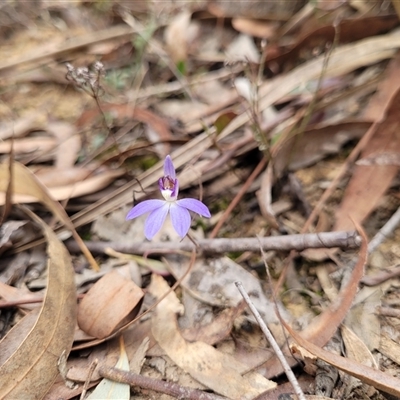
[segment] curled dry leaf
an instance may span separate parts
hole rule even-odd
[[[139,309],[143,295],[143,291],[131,280],[126,278],[116,271],[112,271],[101,278],[89,291],[79,305],[78,314],[78,325],[83,331],[92,336],[101,339],[110,335],[119,327],[127,322],[127,320],[135,317]]]
[[[34,215],[35,220],[40,224],[48,243],[48,285],[42,308],[36,322],[22,342],[10,338],[19,336],[20,324],[16,325],[0,343],[0,353],[4,352],[5,346],[10,353],[10,346],[14,349],[12,354],[7,358],[0,368],[0,399],[41,399],[52,385],[58,373],[58,361],[61,355],[69,354],[72,345],[76,321],[76,293],[74,279],[74,273],[69,254],[64,246],[50,228]]]
[[[181,368],[201,383],[218,393],[233,399],[251,399],[265,391],[274,388],[277,384],[266,379],[262,375],[252,372],[242,375],[249,368],[232,357],[217,350],[211,346],[199,341],[189,343],[182,337],[177,324],[177,314],[182,311],[182,305],[173,291],[156,307],[152,320],[152,333],[157,342],[172,360]],[[153,274],[149,291],[158,298],[167,292],[170,288],[162,277]]]

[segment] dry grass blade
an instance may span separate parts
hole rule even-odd
[[[58,360],[62,354],[68,355],[72,345],[76,321],[76,296],[74,278],[74,271],[71,264],[69,253],[51,229],[33,213],[29,212],[34,219],[41,225],[48,243],[48,282],[46,296],[39,316],[34,326],[27,336],[0,368],[0,399],[42,399],[53,383],[58,373]],[[19,324],[10,331],[9,335],[18,335]],[[0,352],[3,345],[8,345],[7,336],[0,344]]]
[[[76,231],[67,214],[60,204],[53,199],[48,192],[47,188],[41,184],[31,171],[20,163],[14,161],[12,164],[13,179],[12,183],[13,193],[32,196],[47,206],[60,221],[71,231],[74,238],[78,243],[81,249],[94,269],[98,270],[97,264],[93,257]],[[11,177],[9,166],[6,164],[0,164],[0,192],[6,192],[8,188],[8,183]]]

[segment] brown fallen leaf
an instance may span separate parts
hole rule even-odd
[[[82,145],[81,142],[81,137],[77,134],[77,130],[75,126],[71,124],[64,122],[57,121],[59,122],[52,122],[48,123],[46,127],[46,131],[52,134],[56,139],[57,144],[56,151],[55,167],[60,170],[73,167],[75,163]]]
[[[143,296],[143,291],[130,279],[125,278],[122,274],[114,270],[103,276],[87,293],[79,305],[78,312],[78,325],[83,331],[92,336],[101,339],[110,335],[119,327],[127,322],[127,319],[132,319],[137,315]]]
[[[244,310],[246,306],[245,302],[240,302],[236,307],[224,309],[210,324],[200,326],[196,326],[182,330],[182,335],[186,341],[201,341],[208,344],[213,345],[228,337],[232,330],[234,321]]]
[[[57,181],[53,181],[52,185],[47,187],[49,195],[55,200],[59,201],[82,196],[94,193],[104,188],[114,181],[118,177],[124,173],[121,169],[117,170],[106,170],[92,175],[90,171],[80,171],[79,168],[75,168],[71,171],[59,171],[61,180],[68,181],[70,178],[69,174],[75,170],[77,175],[76,177],[77,181],[61,186],[51,186],[58,183]],[[15,194],[13,197],[13,203],[28,203],[37,202],[37,197],[29,195]],[[50,181],[57,174],[57,170],[53,169],[47,169],[46,172],[42,172],[42,174],[37,174],[40,176],[39,181],[43,177],[45,181]],[[4,201],[3,196],[0,195],[0,206]],[[85,179],[79,180],[79,176],[85,176]]]
[[[300,135],[290,138],[280,146],[274,158],[274,167],[279,175],[286,167],[292,170],[301,169],[313,164],[322,159],[327,155],[337,153],[343,145],[351,140],[358,139],[369,129],[373,122],[368,121],[352,121],[351,120],[329,125],[323,124],[310,127]]]
[[[16,194],[27,195],[32,197],[46,205],[53,213],[70,231],[93,268],[96,270],[98,269],[97,263],[76,231],[75,228],[64,209],[59,203],[54,200],[47,190],[37,179],[28,168],[19,163],[14,161],[12,165],[13,177],[13,193]],[[10,178],[10,172],[7,164],[0,164],[0,192],[6,192]]]
[[[271,20],[284,20],[288,19],[306,3],[302,0],[295,0],[288,2],[265,1],[261,0],[248,2],[248,0],[238,0],[234,2],[228,2],[224,0],[213,0],[208,2],[208,9],[210,12],[218,17],[238,17],[259,18]]]
[[[28,133],[29,131],[43,129],[45,125],[45,121],[43,121],[43,117],[35,110],[34,112],[31,112],[23,117],[8,123],[0,123],[0,139],[3,140],[13,137],[16,138],[21,137]]]
[[[387,357],[399,365],[400,365],[400,344],[395,341],[389,337],[385,332],[381,337],[379,351]]]
[[[321,45],[325,46],[326,43],[333,42],[337,33],[339,44],[353,42],[368,37],[372,37],[390,31],[398,22],[398,18],[393,15],[386,15],[384,16],[370,16],[356,19],[352,18],[343,20],[338,23],[336,27],[332,25],[327,25],[319,27],[299,37],[295,44],[287,51],[277,56],[267,54],[266,63],[273,62],[281,65],[290,60],[297,60],[300,54],[307,48],[311,50]]]
[[[345,345],[346,353],[347,357],[364,365],[371,367],[375,369],[379,369],[378,365],[373,356],[364,342],[357,336],[355,332],[345,325],[342,325],[341,330],[341,334]],[[348,386],[357,385],[358,380],[356,378],[352,377],[353,382],[346,385]],[[371,396],[375,390],[372,388],[365,387],[365,391],[371,390]]]
[[[353,225],[348,216],[351,215],[357,222],[361,223],[374,209],[378,205],[381,198],[390,185],[398,170],[398,165],[374,165],[370,166],[356,165],[350,181],[347,186],[342,202],[336,213],[336,222],[334,228],[336,230],[346,229]],[[374,129],[374,134],[362,151],[361,157],[366,158],[377,152],[391,152],[396,153],[400,152],[400,122],[398,116],[398,112],[400,105],[400,52],[389,64],[386,78],[381,85],[370,105],[368,115],[375,117],[377,122],[370,129]]]
[[[273,38],[276,34],[279,26],[276,22],[254,19],[243,18],[239,17],[240,18],[232,18],[232,26],[238,31],[247,35],[256,37],[260,38],[269,39]]]
[[[45,137],[27,137],[29,138],[15,139],[13,143],[14,149],[15,154],[25,153],[29,153],[33,154],[38,151],[41,154],[48,154],[56,148],[57,144],[55,138]],[[0,153],[5,154],[11,153],[10,152],[12,144],[12,140],[8,140],[0,143]]]
[[[172,19],[166,28],[164,33],[164,37],[166,49],[173,62],[176,64],[186,61],[190,43],[196,35],[198,30],[191,20],[191,12],[185,9],[172,18]]]
[[[217,350],[211,346],[199,341],[189,343],[182,337],[177,325],[177,313],[182,312],[182,305],[173,291],[157,306],[152,318],[152,333],[160,346],[177,365],[201,383],[218,393],[233,399],[251,399],[265,391],[273,388],[277,385],[259,374],[252,372],[242,375],[247,370],[247,366],[239,362],[232,357]],[[149,290],[154,296],[159,297],[166,293],[170,288],[162,277],[153,274]]]
[[[4,362],[0,368],[0,398],[5,400],[10,399],[42,399],[58,375],[58,361],[61,355],[68,355],[72,345],[76,321],[76,293],[74,279],[74,272],[69,253],[51,229],[42,221],[32,213],[29,214],[40,224],[48,243],[48,282],[46,294],[41,311],[33,327],[22,341],[18,342],[15,337],[19,335],[20,325],[16,325],[0,343],[0,353],[4,353],[5,347],[9,353],[12,347],[12,353]]]
[[[35,292],[30,292],[27,288],[21,287],[23,288],[17,288],[6,284],[0,281],[0,297],[5,300],[0,302],[1,307],[3,303],[26,302],[26,304],[21,304],[21,308],[28,309],[32,309],[38,307],[37,301],[43,300],[43,294]]]

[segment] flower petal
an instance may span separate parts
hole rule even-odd
[[[164,222],[170,208],[170,204],[164,201],[159,200],[163,203],[162,207],[158,208],[151,212],[145,222],[145,227],[144,231],[147,239],[151,240],[156,233],[160,230]]]
[[[178,205],[203,216],[208,218],[212,217],[209,210],[206,205],[205,205],[200,201],[196,199],[190,198],[185,198],[176,201],[177,205]]]
[[[164,162],[164,175],[167,176],[172,177],[170,178],[174,179],[176,178],[176,174],[175,169],[172,162],[171,157],[168,155],[167,155]]]
[[[146,213],[151,212],[161,207],[165,204],[165,201],[156,199],[151,199],[153,200],[146,200],[138,204],[131,209],[128,213],[126,217],[126,220],[132,219]]]
[[[175,230],[181,238],[185,237],[190,227],[191,219],[189,211],[186,208],[179,206],[176,202],[171,204],[170,209],[170,213],[172,224]]]

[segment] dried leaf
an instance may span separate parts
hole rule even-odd
[[[379,351],[387,357],[399,365],[400,365],[400,344],[393,340],[385,334],[384,333],[381,337]]]
[[[13,194],[28,195],[46,205],[53,213],[71,232],[83,252],[94,269],[97,270],[98,268],[97,264],[93,257],[76,231],[74,226],[70,220],[67,214],[60,204],[54,200],[48,191],[37,179],[28,168],[19,163],[14,161],[12,165],[13,171]],[[0,192],[6,192],[10,178],[10,172],[7,164],[0,164]]]
[[[276,22],[272,22],[263,20],[250,19],[244,18],[232,18],[232,26],[238,31],[247,35],[251,36],[265,39],[269,39],[273,37],[276,33],[279,26]]]
[[[242,302],[235,307],[225,309],[214,318],[212,322],[206,325],[194,326],[186,329],[181,332],[184,339],[191,342],[194,341],[200,341],[212,345],[218,343],[230,335],[235,319],[243,312],[246,307],[246,303]]]
[[[352,226],[349,215],[360,223],[371,213],[378,204],[382,196],[387,190],[398,171],[398,167],[394,165],[364,166],[357,165],[354,169],[352,177],[347,187],[341,204],[336,213],[336,219],[335,230],[347,229]],[[400,122],[398,118],[398,112],[400,105],[400,54],[394,58],[388,68],[387,76],[380,89],[373,100],[374,108],[371,112],[379,119],[384,117],[385,118],[382,122],[374,124],[370,129],[374,129],[374,134],[367,144],[364,148],[361,157],[366,158],[374,153],[385,152],[400,153]]]
[[[219,393],[233,399],[251,399],[265,391],[273,388],[277,385],[260,375],[252,372],[242,375],[248,368],[228,355],[220,352],[211,346],[199,341],[191,343],[185,341],[178,329],[177,322],[177,313],[182,312],[182,306],[173,291],[156,307],[152,320],[152,333],[157,342],[174,362],[202,384]],[[169,287],[162,277],[153,274],[149,290],[154,296],[159,297],[168,291]]]
[[[193,40],[197,33],[196,25],[191,24],[191,14],[188,10],[184,10],[177,15],[176,15],[167,27],[164,36],[167,50],[172,60],[176,64],[187,60],[187,56],[189,43]]]
[[[68,355],[72,345],[76,321],[76,295],[73,270],[69,253],[51,229],[38,218],[34,219],[41,225],[48,243],[48,285],[42,308],[35,324],[29,333],[0,368],[0,398],[5,399],[41,399],[52,385],[58,373],[58,359],[63,354]],[[0,343],[0,353],[3,353],[4,346],[9,347],[10,341],[6,338],[10,335],[14,336],[18,334],[19,325],[18,323]]]
[[[54,150],[57,144],[56,140],[54,138],[46,137],[30,137],[28,138],[18,139],[14,140],[14,150],[16,154],[25,153],[33,153],[37,152],[40,154],[45,154],[48,156],[50,152]],[[0,143],[0,153],[5,154],[10,153],[12,143],[11,139]]]
[[[4,299],[7,303],[12,302],[21,302],[23,301],[28,303],[26,304],[22,304],[21,307],[27,309],[32,309],[38,307],[37,300],[43,300],[43,295],[39,293],[35,292],[30,292],[27,288],[21,287],[23,288],[17,288],[6,284],[0,281],[0,297]],[[30,300],[33,303],[29,303]]]
[[[131,280],[124,277],[118,272],[114,270],[103,276],[86,294],[84,298],[79,305],[78,312],[78,324],[81,329],[88,334],[99,339],[107,337],[111,334],[120,326],[127,322],[126,319],[134,318],[138,311],[138,305],[140,305],[143,297],[143,291]]]
[[[208,304],[221,307],[235,307],[242,299],[234,284],[238,279],[242,282],[259,312],[267,322],[276,322],[277,320],[273,303],[267,299],[261,287],[260,282],[256,277],[244,269],[228,257],[220,257],[222,258],[205,259],[197,260],[189,275],[182,281],[182,286],[190,292],[192,296]],[[167,266],[175,277],[177,279],[183,275],[185,262],[168,260]]]
[[[116,179],[115,178],[122,175],[125,172],[121,170],[109,170],[101,171],[95,174],[90,170],[75,168],[68,170],[58,171],[52,168],[48,168],[39,173],[38,174],[38,178],[51,183],[47,188],[50,196],[55,200],[59,201],[91,194],[100,190],[107,186]],[[28,194],[29,195],[15,193],[13,197],[13,203],[28,203],[37,202],[39,198],[34,195]],[[71,179],[73,179],[73,182],[60,186],[59,185]],[[0,204],[4,204],[4,198],[0,195]],[[60,182],[56,178],[58,173],[60,176]]]
[[[71,168],[75,163],[82,145],[80,136],[77,134],[75,125],[70,124],[65,122],[52,122],[47,125],[46,130],[51,133],[55,136],[57,141],[56,154],[55,167],[60,170],[67,168]]]

